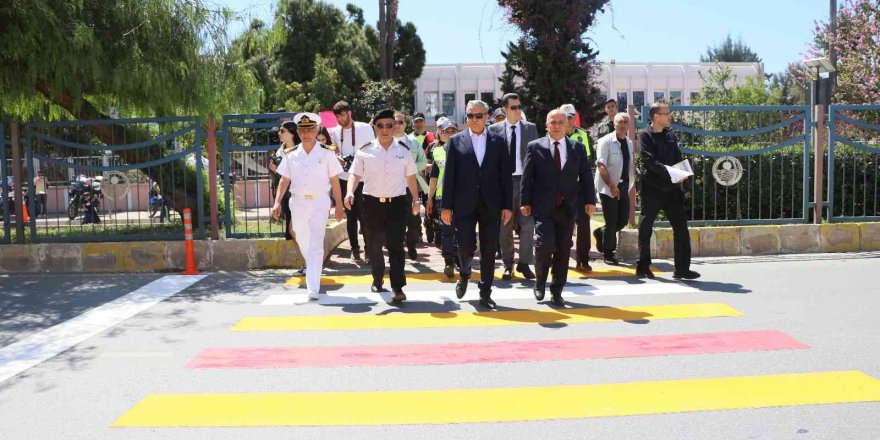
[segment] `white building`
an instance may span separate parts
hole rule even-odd
[[[613,61],[601,63],[600,88],[605,97],[614,97],[623,109],[630,103],[639,107],[662,99],[675,104],[690,104],[693,96],[699,92],[703,85],[702,75],[706,76],[717,63],[624,63]],[[498,79],[504,71],[504,64],[444,64],[426,65],[421,76],[416,83],[415,109],[425,113],[430,125],[438,112],[446,113],[460,123],[464,122],[465,106],[468,101],[478,98],[491,104],[503,94]],[[763,76],[763,65],[759,63],[720,63],[731,70],[735,85],[740,85],[750,76]]]

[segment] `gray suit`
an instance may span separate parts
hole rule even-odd
[[[533,216],[523,216],[520,211],[520,196],[521,176],[513,176],[513,199],[514,219],[520,227],[520,246],[518,263],[529,265],[534,263],[534,239],[535,225]],[[502,255],[502,260],[505,267],[509,268],[513,266],[514,258],[514,241],[513,237],[514,221],[501,225],[500,236],[500,244]],[[524,165],[527,147],[530,142],[538,138],[537,128],[533,123],[521,121],[517,129],[517,142],[520,147],[519,155],[520,163]],[[516,146],[511,146],[508,136],[507,124],[506,120],[501,122],[490,125],[489,130],[499,134],[505,139],[509,149],[509,155],[512,161],[510,169],[515,172],[516,168],[515,155]]]

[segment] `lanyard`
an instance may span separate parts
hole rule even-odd
[[[352,121],[352,149],[356,148],[356,144],[355,146],[356,140],[356,134],[355,125]],[[344,142],[344,132],[345,128],[344,127],[340,127],[340,148],[343,146]]]

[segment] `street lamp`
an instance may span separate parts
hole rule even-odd
[[[810,109],[812,116],[812,123],[810,128],[815,157],[814,166],[814,193],[812,205],[815,224],[821,224],[823,210],[829,203],[823,200],[823,189],[822,185],[824,149],[826,137],[825,132],[825,106],[830,105],[831,97],[831,83],[830,78],[824,80],[826,83],[825,92],[821,104],[819,97],[820,81],[824,81],[819,77],[823,73],[830,73],[836,70],[830,59],[825,57],[804,60],[805,68],[816,73],[811,82]],[[805,187],[803,195],[807,196],[807,191]]]

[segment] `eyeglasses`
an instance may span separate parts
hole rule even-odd
[[[508,109],[516,111],[517,110],[519,110],[523,107],[520,105],[514,105],[507,107]]]
[[[395,120],[394,124],[399,125],[404,125],[407,123],[403,120]]]
[[[467,119],[469,119],[482,120],[485,115],[484,113],[467,113],[466,115]]]
[[[375,126],[376,128],[381,129],[389,129],[393,128],[394,124],[392,123],[376,123]]]
[[[286,129],[282,129],[278,131],[281,133],[288,133],[290,132]]]
[[[457,128],[450,128],[443,131],[443,132],[447,134],[453,134],[457,133]]]

